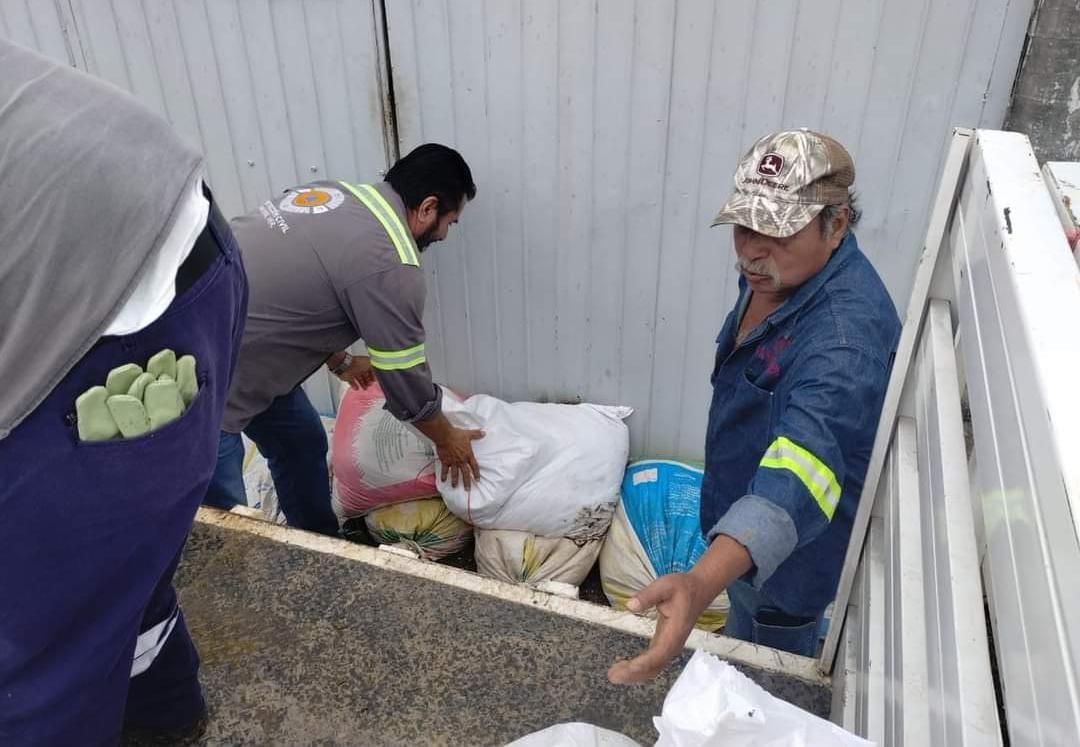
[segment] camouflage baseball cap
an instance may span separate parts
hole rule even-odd
[[[843,146],[831,137],[805,129],[772,133],[757,140],[738,165],[734,179],[735,190],[712,222],[712,226],[723,224],[736,224],[775,238],[784,238],[795,234],[817,216],[825,206],[847,203],[848,189],[853,183],[855,174],[853,160]]]

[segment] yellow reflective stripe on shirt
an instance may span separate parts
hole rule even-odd
[[[384,371],[406,370],[422,364],[426,362],[425,344],[421,344],[407,349],[394,351],[383,351],[368,347],[368,352],[372,367]]]
[[[402,263],[419,267],[419,262],[415,247],[410,235],[397,214],[376,189],[370,185],[362,185],[356,186],[343,181],[338,182],[351,192],[380,222],[394,246]]]
[[[793,473],[806,488],[828,520],[832,518],[841,496],[841,489],[832,470],[809,451],[785,437],[781,436],[775,439],[766,452],[759,465],[764,468],[785,469]]]

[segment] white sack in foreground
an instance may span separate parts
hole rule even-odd
[[[575,722],[554,725],[516,740],[505,747],[641,747],[637,742],[619,733],[586,723]]]
[[[730,664],[700,650],[694,654],[667,695],[661,716],[652,720],[660,736],[655,747],[756,747],[763,744],[772,747],[862,747],[873,744],[832,723],[771,695]]]
[[[629,432],[623,420],[633,412],[631,408],[585,404],[573,405],[531,403],[507,403],[490,396],[476,395],[462,402],[444,388],[443,412],[454,426],[485,430],[486,437],[472,443],[482,478],[467,492],[459,481],[457,489],[442,480],[436,485],[451,511],[478,528],[526,531],[542,536],[588,540],[606,533],[617,502],[629,451]]]

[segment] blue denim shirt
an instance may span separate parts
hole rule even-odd
[[[718,533],[731,536],[748,549],[755,566],[746,579],[789,615],[818,616],[834,596],[865,475],[900,328],[897,312],[878,274],[859,249],[854,234],[849,234],[821,271],[803,285],[738,346],[734,339],[749,296],[745,281],[740,277],[740,299],[719,333],[706,442],[706,466],[701,495],[701,527],[711,541]]]

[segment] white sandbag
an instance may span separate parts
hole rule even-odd
[[[557,582],[577,587],[584,581],[596,560],[603,542],[602,538],[579,540],[540,537],[530,533],[510,530],[492,530],[478,529],[475,533],[476,538],[475,557],[478,571],[481,575],[505,581],[535,585],[545,582]]]
[[[661,716],[652,720],[660,736],[655,747],[752,747],[766,744],[773,747],[867,747],[872,744],[832,723],[771,695],[731,665],[701,650],[695,653],[666,696]]]
[[[629,432],[623,420],[633,412],[631,408],[585,404],[577,405],[526,403],[507,403],[487,395],[476,395],[463,402],[444,390],[443,411],[456,427],[484,429],[486,437],[472,443],[482,477],[470,490],[439,480],[438,489],[451,511],[478,528],[526,531],[541,536],[584,540],[603,536],[611,520],[629,453]]]
[[[639,743],[617,732],[582,722],[571,722],[552,726],[517,739],[505,747],[640,747]]]

